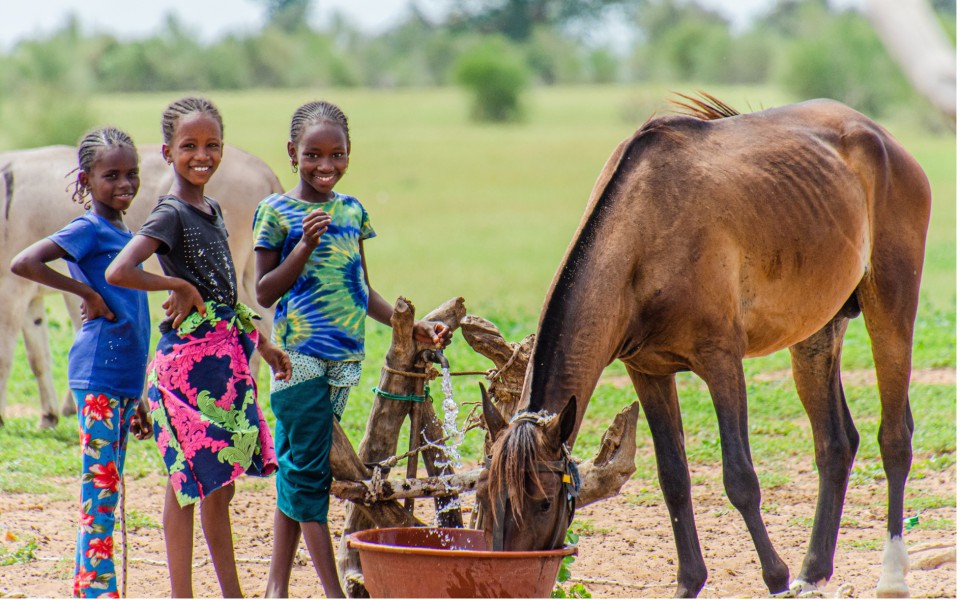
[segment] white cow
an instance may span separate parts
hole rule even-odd
[[[0,423],[2,427],[8,382],[17,333],[22,331],[27,355],[39,388],[42,427],[54,426],[58,422],[43,298],[49,290],[9,272],[11,258],[30,244],[58,230],[84,210],[70,199],[75,175],[69,175],[77,164],[76,149],[68,146],[51,146],[41,148],[0,153],[0,308],[0,397]],[[228,240],[237,270],[240,300],[257,310],[254,280],[254,255],[251,237],[253,216],[258,202],[271,193],[282,191],[279,180],[262,160],[238,148],[227,145],[223,162],[205,189],[206,193],[220,202],[230,236]],[[132,229],[138,229],[155,204],[156,199],[171,188],[173,172],[163,159],[159,145],[138,146],[141,159],[141,188],[124,222]],[[69,313],[76,327],[79,321],[79,300],[66,294]],[[265,317],[262,331],[269,332],[271,310],[258,310]],[[75,412],[72,398],[64,401],[64,414]],[[152,270],[160,269],[154,258],[146,266]]]

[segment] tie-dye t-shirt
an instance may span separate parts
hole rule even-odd
[[[358,361],[364,359],[364,330],[369,291],[364,276],[359,241],[376,236],[366,211],[356,198],[337,193],[335,198],[325,203],[308,202],[280,194],[273,194],[260,202],[254,218],[254,247],[280,251],[282,262],[302,238],[302,219],[314,209],[320,208],[331,214],[331,222],[294,285],[277,301],[272,338],[279,347],[334,361]]]

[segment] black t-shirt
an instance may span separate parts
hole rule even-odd
[[[197,288],[204,301],[212,300],[234,307],[237,301],[237,281],[235,269],[227,241],[228,233],[225,226],[219,204],[211,198],[204,197],[205,202],[214,210],[212,215],[198,209],[169,194],[160,198],[138,233],[161,241],[157,252],[159,261],[166,276],[182,278]],[[169,325],[170,319],[161,324],[161,329],[165,329],[164,324]]]

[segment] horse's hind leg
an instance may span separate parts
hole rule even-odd
[[[627,368],[640,399],[651,433],[655,449],[660,484],[670,516],[678,554],[677,597],[696,597],[708,577],[697,534],[692,505],[690,476],[685,452],[683,429],[674,376],[662,377],[648,376]]]
[[[790,348],[793,373],[798,393],[812,425],[816,459],[819,475],[819,493],[811,538],[799,576],[790,586],[795,593],[813,592],[831,577],[842,510],[850,472],[859,443],[859,437],[845,401],[840,375],[840,360],[843,338],[847,325],[847,318],[837,317],[814,335]]]
[[[861,286],[859,296],[868,333],[871,341],[881,403],[881,420],[878,435],[878,440],[887,481],[888,494],[887,527],[888,536],[883,554],[881,575],[876,592],[879,597],[906,597],[909,592],[905,579],[910,566],[902,536],[905,486],[912,461],[912,437],[914,426],[908,395],[912,356],[912,341],[918,298],[920,268],[918,264],[891,265],[881,273],[875,272]],[[888,252],[888,259],[910,263],[909,252]]]
[[[741,358],[730,351],[717,348],[699,357],[701,364],[696,372],[704,379],[710,391],[717,417],[720,436],[723,466],[723,483],[728,499],[740,513],[750,533],[761,564],[763,580],[772,594],[788,591],[789,573],[787,566],[774,549],[761,515],[761,495],[759,483],[752,461],[749,444],[748,408],[742,362]]]

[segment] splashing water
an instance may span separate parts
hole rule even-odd
[[[445,458],[439,459],[436,465],[447,472],[439,477],[444,484],[451,492],[455,492],[450,483],[454,469],[462,468],[462,461],[459,449],[463,441],[464,433],[457,424],[458,407],[453,398],[453,390],[449,367],[442,367],[441,372],[442,378],[441,387],[444,398],[442,406],[443,410],[443,434],[446,439],[445,443],[427,443],[440,451]],[[451,499],[449,503],[436,514],[438,523],[441,513],[462,509],[460,501]]]
[[[462,463],[459,448],[462,443],[464,434],[457,424],[458,407],[453,398],[453,390],[449,367],[443,367],[441,372],[442,378],[442,391],[444,396],[443,405],[443,427],[444,435],[447,439],[445,448],[448,464],[455,468],[462,468]]]

